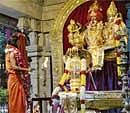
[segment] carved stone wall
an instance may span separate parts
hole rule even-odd
[[[39,45],[42,45],[42,56],[40,60],[42,61],[40,61],[42,68],[43,69],[39,69],[40,71],[40,78],[41,76],[40,83],[40,95],[45,96],[51,96],[51,92],[54,87],[55,81],[58,81],[58,76],[53,73],[52,73],[51,69],[53,66],[54,65],[50,63],[54,61],[54,60],[50,58],[53,56],[52,52],[53,50],[51,45],[51,41],[52,37],[51,33],[54,23],[55,20],[61,8],[62,6],[63,8],[64,3],[59,3],[58,5],[56,1],[56,4],[51,5],[47,6],[44,6],[43,8],[42,23],[41,22],[42,28],[41,26],[42,36],[44,38],[39,38]],[[47,66],[48,67],[44,67],[44,63],[46,59],[48,59]],[[51,81],[51,76],[53,76],[53,81]],[[53,82],[53,86],[52,88],[52,84],[51,86],[52,82]],[[46,3],[49,4],[51,3]],[[53,61],[50,61],[51,60]]]
[[[44,6],[47,6],[58,5],[62,3],[65,3],[69,0],[44,0]]]
[[[37,4],[42,6],[44,2],[44,0],[30,0],[33,2]]]

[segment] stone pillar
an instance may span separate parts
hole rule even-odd
[[[126,23],[128,30],[128,50],[130,53],[130,3],[128,4],[126,4],[127,12],[127,18]],[[129,54],[129,56],[130,56],[130,55]]]
[[[37,45],[37,40],[38,36],[37,32],[33,31],[31,32],[30,32],[28,36],[29,36],[30,41],[30,45],[35,46],[33,45]]]
[[[29,55],[32,59],[31,66],[32,69],[34,69],[31,74],[31,78],[32,88],[32,93],[35,94],[33,93],[38,94],[39,94],[39,78],[40,74],[39,71],[40,65],[39,64],[39,60],[42,55],[41,52],[42,50],[40,46],[39,47],[37,43],[37,39],[38,37],[37,32],[30,32],[29,35],[30,40],[30,44],[27,48],[28,52],[28,57]]]
[[[40,80],[40,75],[39,70],[41,66],[40,67],[39,61],[40,57],[42,57],[41,51],[42,53],[42,48],[43,47],[39,46],[38,41],[39,37],[38,34],[41,33],[41,28],[40,30],[41,26],[40,21],[33,18],[33,20],[31,17],[30,22],[30,26],[31,32],[29,33],[30,45],[29,47],[28,45],[28,53],[29,55],[32,59],[32,63],[31,67],[34,68],[34,72],[33,70],[31,77],[32,87],[32,91],[33,95],[35,93],[39,95],[40,91],[39,86],[40,88],[39,84]]]
[[[30,26],[30,18],[28,17],[22,16],[24,17],[20,17],[18,20],[17,28],[18,27],[22,32],[23,29],[28,30],[29,30]]]
[[[130,108],[129,110],[130,106],[129,100],[130,98],[130,94],[128,92],[130,89],[129,87],[130,81],[129,82],[130,76],[130,69],[129,70],[128,69],[127,73],[124,74],[122,78],[122,95],[123,99],[124,107],[122,110],[122,113],[130,113]],[[127,62],[130,62],[130,3],[128,4],[126,4],[127,12],[127,18],[126,23],[128,30],[128,47],[129,57],[128,55],[129,59],[128,58],[129,61]],[[129,67],[130,68],[130,65]]]

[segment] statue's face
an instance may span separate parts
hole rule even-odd
[[[75,22],[72,18],[70,21],[71,24],[75,24]]]
[[[92,17],[96,17],[96,13],[93,9],[93,11],[91,11],[90,16]]]

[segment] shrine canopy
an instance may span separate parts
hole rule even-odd
[[[63,50],[64,54],[65,54],[68,48],[73,46],[70,43],[69,45],[68,39],[68,35],[67,37],[68,33],[67,27],[69,24],[71,19],[72,19],[79,23],[84,27],[88,22],[87,17],[88,13],[87,15],[90,6],[93,2],[93,0],[89,0],[91,1],[88,1],[84,3],[79,6],[74,10],[72,12],[67,19],[64,25],[63,32]],[[98,0],[98,2],[100,5],[102,9],[103,19],[104,22],[107,21],[107,15],[106,13],[109,6],[111,2],[110,0],[109,1],[107,0]],[[127,11],[125,7],[125,2],[121,1],[115,1],[115,4],[118,10],[118,13],[119,11],[122,15],[125,23],[127,12]]]

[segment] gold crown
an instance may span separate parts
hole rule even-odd
[[[117,8],[114,2],[114,0],[112,0],[108,9],[107,10],[107,16],[110,17],[115,17],[116,16],[118,11],[117,12]]]
[[[101,8],[97,0],[95,0],[95,2],[90,6],[89,11],[96,11],[100,9],[101,9]]]

